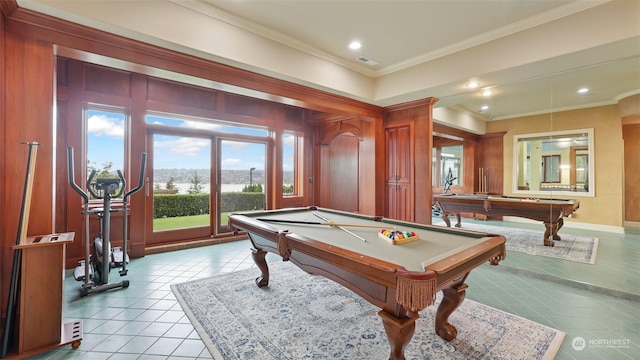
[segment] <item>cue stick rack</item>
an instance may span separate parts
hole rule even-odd
[[[477,194],[481,194],[486,195],[488,194],[489,169],[482,168],[478,168],[478,190]]]
[[[482,195],[487,195],[489,194],[488,190],[489,170],[482,167],[478,169],[478,192],[475,194]],[[477,220],[481,220],[485,221],[490,218],[487,214],[473,213],[473,218]]]
[[[64,280],[66,245],[74,240],[74,232],[36,236],[26,236],[31,207],[37,150],[39,143],[30,141],[27,160],[27,167],[15,246],[10,246],[14,253],[6,316],[0,358],[7,359],[20,359],[69,344],[75,349],[79,346],[82,338],[82,322],[78,321],[62,324],[62,317],[64,294],[63,286]]]

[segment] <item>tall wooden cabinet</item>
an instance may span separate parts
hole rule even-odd
[[[411,128],[408,124],[403,126],[385,128],[386,162],[386,177],[385,181],[387,208],[387,212],[386,216],[393,219],[412,221],[414,216],[413,215],[412,167],[411,144]]]
[[[432,109],[437,99],[432,97],[385,108],[383,119],[385,142],[385,217],[427,224],[431,224],[432,184],[432,138],[433,132]]]

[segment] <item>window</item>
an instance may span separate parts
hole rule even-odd
[[[547,156],[542,156],[543,176],[543,182],[548,183],[560,183],[560,159],[561,159],[560,155],[549,155]]]
[[[576,154],[576,183],[583,185],[587,183],[588,156],[588,154]]]
[[[432,184],[433,188],[438,186],[437,179],[438,179],[437,174],[437,165],[438,163],[437,158],[437,154],[436,156],[438,149],[434,147],[432,149]]]
[[[95,173],[95,178],[118,178],[117,170],[124,171],[125,163],[125,141],[128,115],[122,110],[94,107],[87,107],[84,116],[84,120],[86,132],[86,146],[87,180],[93,170]]]
[[[223,133],[239,134],[255,136],[266,137],[269,135],[268,129],[264,127],[252,126],[246,125],[239,123],[232,123],[219,120],[215,120],[176,115],[154,114],[148,114],[145,118],[146,123],[156,125],[189,129],[198,129],[218,132]]]
[[[284,196],[290,196],[301,195],[301,189],[299,185],[301,182],[299,171],[300,154],[302,154],[302,141],[303,137],[298,133],[290,131],[285,131],[282,136],[282,188]]]
[[[452,186],[461,186],[462,172],[463,145],[456,145],[454,146],[443,146],[440,154],[441,164],[441,170],[440,174],[441,186],[445,186],[449,180]]]

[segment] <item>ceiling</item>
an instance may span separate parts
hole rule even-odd
[[[640,2],[633,0],[498,0],[352,1],[308,0],[165,0],[143,1],[69,0],[18,0],[19,6],[159,45],[383,106],[429,97],[439,98],[436,107],[448,107],[484,121],[498,120],[532,114],[617,103],[620,99],[640,92]],[[363,44],[359,50],[350,50],[347,44],[357,39]],[[477,89],[464,87],[471,79],[480,83]],[[491,89],[492,96],[480,96],[481,89]],[[582,86],[591,90],[586,94],[576,93]],[[370,59],[370,65],[357,59],[363,57]]]

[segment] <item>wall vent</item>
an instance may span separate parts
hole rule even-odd
[[[371,59],[365,56],[361,56],[357,58],[357,60],[366,64],[370,66],[374,66],[379,64],[378,63]]]

